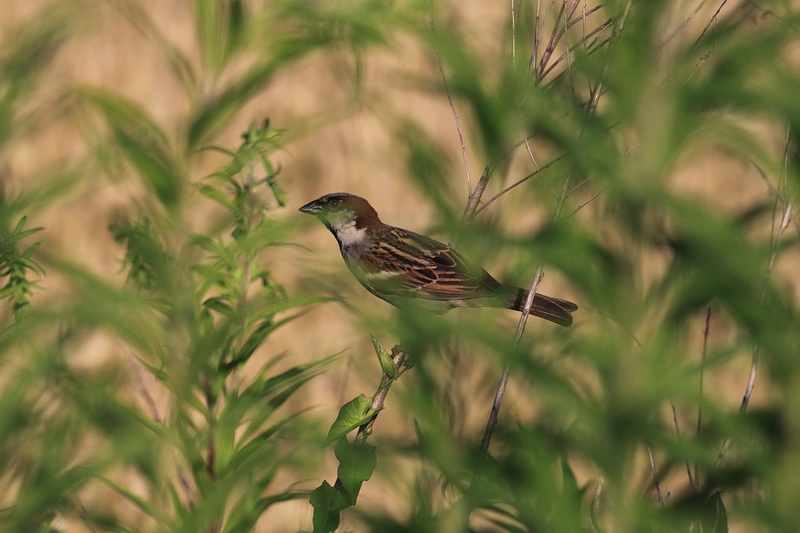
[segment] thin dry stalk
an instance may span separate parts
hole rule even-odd
[[[206,455],[206,471],[211,481],[217,481],[216,461],[217,453],[214,437],[215,429],[214,419],[212,415],[214,404],[210,375],[206,372],[203,376],[203,391],[205,395],[205,401],[209,411],[209,426],[208,441]],[[216,521],[212,521],[207,529],[207,533],[219,533],[220,527]]]
[[[773,237],[771,237],[771,253],[763,281],[759,300],[762,304],[766,294],[766,289],[774,267],[778,252],[786,230],[794,219],[793,204],[780,193],[780,189],[785,187],[786,176],[785,167],[788,163],[788,148],[792,133],[787,128],[786,141],[784,153],[784,171],[779,184],[779,188],[775,189],[776,194],[773,206]],[[757,375],[759,359],[759,347],[756,343],[753,347],[751,358],[751,367],[746,388],[740,405],[739,414],[745,413],[749,404],[754,388]],[[720,468],[731,442],[731,438],[727,437],[719,450],[715,466]],[[777,229],[777,235],[775,235],[775,222],[779,204],[782,204],[782,213]],[[756,165],[754,165],[764,179],[768,181],[766,174]]]
[[[125,348],[124,351],[134,372],[137,388],[144,401],[150,413],[151,418],[156,422],[160,424],[163,420],[159,412],[158,407],[150,391],[150,387],[146,380],[146,374],[142,369],[142,365],[134,353],[130,348]]]
[[[549,18],[556,0],[551,0],[543,17],[541,15],[541,7],[537,1],[537,5],[534,26],[534,39],[531,56],[529,60],[529,67],[530,69],[538,56],[539,58],[539,49],[544,30],[544,24]]]
[[[703,334],[703,344],[701,354],[699,389],[697,404],[698,404],[698,411],[695,435],[699,436],[702,425],[702,404],[704,393],[704,375],[711,316],[712,316],[711,307],[708,307],[705,322]],[[685,460],[685,466],[690,486],[695,494],[699,492],[698,466],[695,462],[693,470],[689,461]],[[670,402],[673,416],[673,422],[679,442],[681,439],[681,433],[677,413],[677,409],[674,400],[670,398]]]
[[[133,369],[136,381],[137,389],[141,395],[146,405],[152,419],[159,424],[163,424],[163,418],[160,413],[156,402],[150,390],[150,385],[148,381],[149,374],[145,373],[142,368],[142,364],[131,349],[127,348],[124,351]],[[179,469],[177,473],[179,483],[186,503],[191,504],[196,499],[196,493],[188,479],[187,475],[183,469]]]
[[[679,443],[682,439],[681,432],[678,418],[677,409],[674,399],[670,398],[670,402],[673,418],[673,423]],[[684,461],[690,485],[695,493],[697,491],[697,485],[693,476],[692,471],[691,465],[688,460]]]
[[[466,180],[467,181],[469,196],[473,194],[467,151],[462,129],[460,117],[452,97],[444,70],[440,55],[438,49],[436,49],[437,64],[443,83],[446,95],[451,111],[453,115],[459,139]],[[431,29],[435,32],[435,21],[431,18]]]
[[[495,395],[488,419],[484,435],[480,446],[481,452],[485,455],[487,454],[492,435],[499,416],[499,412],[507,386],[510,375],[510,365],[506,364]],[[540,266],[537,271],[528,293],[522,312],[515,335],[513,345],[515,351],[518,346],[524,331],[527,320],[540,282],[543,277],[543,268]]]
[[[510,376],[510,365],[506,364],[497,388],[485,429],[484,435],[481,441],[480,448],[483,455],[487,455],[492,435],[497,423],[501,406]]]
[[[680,33],[682,32],[691,21],[699,12],[705,4],[705,0],[701,0],[701,1],[695,9],[671,35],[662,43],[662,46],[667,44]]]
[[[580,2],[579,0],[572,0],[568,7],[566,1],[561,4],[561,8],[556,18],[557,23],[555,24],[549,41],[545,49],[542,54],[537,70],[537,75],[539,79],[543,78],[544,73],[547,69],[548,64],[559,42],[564,35],[568,26],[569,21],[572,17]],[[563,20],[564,24],[560,24]]]
[[[780,190],[770,183],[769,178],[765,171],[758,165],[751,161],[751,163],[764,181],[769,190],[780,202],[782,206],[790,205],[791,203]],[[798,219],[798,215],[800,211],[797,211],[789,214],[789,223],[793,224],[797,233],[800,234],[800,222]],[[775,215],[777,208],[777,202],[773,206],[773,220],[775,219]],[[773,226],[772,235],[774,235],[775,230]]]
[[[572,24],[582,20],[594,10],[588,12],[584,10],[578,18],[572,19],[581,1],[573,0],[568,6],[566,1],[562,4],[549,42],[539,62],[538,75],[540,79],[551,56],[556,46]],[[492,435],[498,419],[500,409],[510,375],[510,367],[507,363],[500,379],[481,444],[481,450],[484,454],[488,453],[488,449]],[[516,187],[540,173],[545,169],[560,160],[563,156],[555,159],[544,166],[539,166],[529,144],[530,135],[523,135],[523,139],[514,148],[524,145],[531,161],[537,167],[535,171],[507,187],[488,201],[478,210],[477,203],[473,203],[467,210],[473,217],[493,202]],[[537,270],[533,281],[518,324],[514,339],[514,348],[518,346],[524,331],[528,316],[539,284],[543,276],[541,265]],[[566,198],[570,189],[570,180],[568,176],[558,196],[558,204],[553,220],[558,220]],[[539,39],[541,32],[539,10],[537,6],[534,46],[532,58],[536,57],[538,51]],[[554,5],[552,1],[547,9],[546,18]],[[570,58],[567,51],[566,59]],[[514,8],[512,3],[512,13]]]
[[[514,0],[511,0],[511,13],[512,35],[512,59],[514,60],[514,64],[516,64],[516,29],[518,13],[515,4]]]
[[[542,78],[546,77],[552,71],[563,61],[569,58],[569,55],[580,47],[585,45],[586,49],[590,53],[600,48],[610,41],[610,37],[601,41],[597,41],[605,30],[612,26],[612,20],[607,20],[590,32],[582,37],[580,41],[570,47],[549,66],[542,74]],[[595,36],[598,36],[592,42],[587,42]]]
[[[696,45],[700,42],[712,25],[717,19],[722,10],[725,6],[727,4],[727,0],[722,0],[718,8],[707,24],[704,28],[700,35],[697,39],[694,44]]]
[[[650,465],[653,476],[655,490],[656,490],[658,501],[662,508],[666,506],[670,496],[669,491],[663,496],[661,489],[654,458],[652,451],[648,444],[647,450]]]
[[[488,184],[490,174],[491,170],[491,166],[487,166],[484,171],[475,188],[470,195],[460,222],[462,226],[467,226],[472,220],[482,209],[478,209],[482,197]]]
[[[707,353],[711,319],[712,315],[712,310],[710,305],[707,310],[703,335],[703,346],[701,354],[701,361],[699,385],[698,396],[698,409],[696,429],[695,435],[699,437],[701,431],[703,418],[703,411],[702,404],[704,396],[704,377]],[[694,464],[695,493],[699,488],[699,482],[698,463]]]
[[[580,204],[572,213],[563,217],[564,219],[569,218],[574,215],[582,209],[601,195],[605,190],[605,188],[602,188],[588,199]]]
[[[743,396],[739,411],[740,415],[746,412],[755,383],[758,367],[758,347],[757,345],[753,347],[751,367],[745,392]],[[715,468],[720,468],[730,446],[732,441],[731,437],[727,437],[720,448],[715,464]]]
[[[562,155],[543,165],[535,171],[527,175],[516,182],[508,186],[488,200],[482,204],[479,208],[476,205],[476,209],[473,214],[473,217],[476,216],[485,209],[492,203],[516,187],[537,176],[550,167],[565,157],[566,156]]]

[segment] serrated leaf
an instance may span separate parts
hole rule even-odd
[[[362,394],[342,406],[336,419],[332,425],[323,444],[325,446],[340,439],[354,429],[368,421],[371,415],[368,411],[373,401]]]

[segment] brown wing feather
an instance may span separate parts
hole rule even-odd
[[[383,231],[387,232],[371,245],[369,252],[359,258],[359,269],[353,271],[364,286],[374,294],[400,307],[415,299],[438,303],[431,310],[441,312],[456,306],[473,305],[504,307],[520,311],[528,294],[527,290],[501,284],[483,269],[472,266],[457,252],[448,246],[431,238],[398,228],[384,226]],[[577,309],[575,303],[537,293],[531,308],[531,314],[566,327],[572,324],[571,312]]]
[[[385,274],[385,279],[371,278],[368,284],[394,295],[441,300],[446,300],[451,298],[464,299],[487,297],[502,290],[502,286],[483,269],[472,266],[457,252],[448,246],[431,238],[398,228],[389,227],[392,239],[380,239],[370,254],[362,259],[361,265],[367,274]],[[370,262],[365,264],[364,259]]]

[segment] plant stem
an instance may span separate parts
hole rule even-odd
[[[498,419],[500,409],[510,375],[510,365],[508,362],[505,367],[499,383],[488,419],[487,424],[480,448],[484,455],[488,454],[488,450],[492,435]],[[516,351],[524,331],[528,316],[535,297],[538,286],[543,276],[543,270],[541,265],[537,270],[534,280],[531,285],[518,325],[513,342],[513,350]]]

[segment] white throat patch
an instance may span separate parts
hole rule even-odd
[[[366,236],[366,228],[356,228],[356,224],[354,220],[347,223],[336,228],[336,235],[342,247],[347,247],[360,245],[364,240]]]

